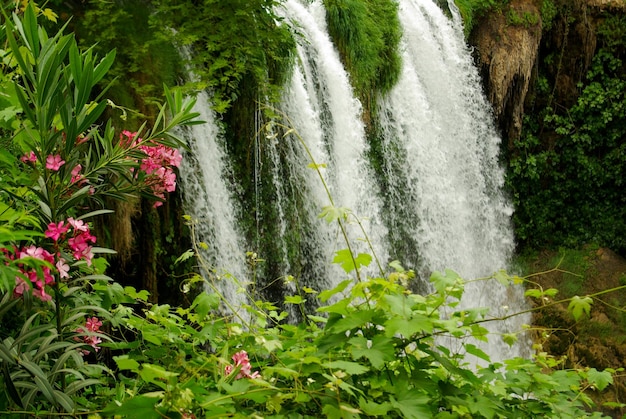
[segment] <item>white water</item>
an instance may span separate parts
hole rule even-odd
[[[362,239],[368,238],[373,245],[376,256],[382,260],[387,260],[386,231],[381,216],[379,190],[366,159],[368,148],[365,136],[365,128],[361,118],[361,105],[354,95],[346,72],[328,34],[325,23],[325,12],[320,1],[316,1],[306,7],[296,0],[287,0],[284,4],[284,10],[279,11],[299,32],[297,43],[298,61],[290,83],[286,86],[280,107],[286,116],[286,123],[298,133],[304,145],[293,136],[284,139],[291,142],[292,154],[291,167],[298,171],[307,170],[303,177],[310,192],[308,212],[312,218],[317,217],[323,207],[332,205],[349,209],[352,213],[347,229],[351,244],[356,252],[371,252]],[[342,280],[344,276],[337,266],[331,265],[334,253],[347,246],[337,229],[337,224],[325,225],[325,220],[317,220],[317,246],[323,253],[322,259],[312,274],[317,280],[316,288],[337,285],[327,281],[320,282],[320,278]],[[316,164],[328,166],[320,170],[330,192],[325,190],[317,172],[305,167],[312,161],[305,151],[306,146]],[[354,217],[358,217],[365,231],[356,224]]]
[[[383,154],[392,160],[396,149],[406,156],[406,164],[401,172],[388,167],[393,200],[402,199],[409,207],[410,225],[420,258],[420,272],[427,274],[436,270],[452,269],[468,280],[489,276],[499,269],[506,269],[513,251],[514,239],[510,221],[512,208],[502,193],[504,174],[498,162],[500,139],[495,130],[489,105],[483,95],[477,71],[474,67],[470,51],[466,46],[458,13],[451,22],[431,0],[401,0],[399,14],[404,31],[402,50],[403,68],[401,79],[390,94],[380,103],[386,150]],[[523,289],[505,288],[494,280],[467,284],[463,302],[464,307],[490,307],[494,316],[522,311],[524,307]],[[485,348],[494,361],[525,354],[525,343],[511,349],[496,336],[490,336],[489,348]],[[519,331],[528,318],[520,315],[492,333]]]
[[[226,299],[231,302],[236,311],[246,299],[242,291],[245,287],[243,283],[247,278],[245,247],[241,239],[242,235],[237,226],[237,205],[232,193],[235,187],[227,182],[230,166],[226,158],[221,134],[210,106],[209,95],[202,91],[198,96],[194,111],[200,113],[199,119],[207,123],[193,126],[183,134],[191,150],[183,153],[183,163],[180,168],[181,179],[186,213],[193,219],[196,238],[201,242],[200,247],[205,266],[201,266],[202,275],[219,289]],[[241,287],[233,279],[241,281]]]
[[[481,278],[507,266],[513,247],[513,233],[510,225],[511,207],[501,191],[504,173],[498,162],[499,138],[493,125],[489,106],[481,92],[480,81],[464,39],[458,13],[451,22],[431,0],[400,0],[400,17],[404,31],[402,49],[403,69],[399,84],[385,97],[380,99],[380,123],[384,130],[383,143],[386,159],[387,190],[382,194],[366,159],[368,146],[360,116],[361,108],[351,89],[348,76],[327,33],[321,0],[304,3],[288,0],[277,12],[294,25],[301,36],[298,40],[298,60],[291,80],[285,88],[280,109],[287,117],[285,122],[297,131],[317,164],[328,164],[322,173],[335,206],[348,208],[364,220],[367,236],[375,246],[376,255],[384,265],[391,258],[412,259],[414,268],[425,278],[433,271],[451,268],[467,279]],[[192,164],[183,168],[183,181],[187,205],[202,222],[197,234],[210,246],[206,254],[213,266],[225,268],[237,278],[246,279],[247,273],[243,252],[255,244],[244,243],[237,228],[237,204],[230,192],[234,187],[224,181],[228,168],[216,128],[196,126],[191,137],[204,141],[190,141],[194,146]],[[334,222],[330,227],[317,217],[322,207],[329,205],[330,200],[316,172],[307,167],[311,160],[297,139],[294,135],[267,139],[268,159],[262,164],[270,164],[274,175],[271,179],[279,221],[276,240],[281,240],[288,231],[283,219],[290,197],[285,181],[298,182],[300,191],[308,196],[300,212],[314,228],[304,233],[309,246],[303,257],[308,258],[309,278],[301,278],[304,284],[317,289],[328,287],[345,278],[344,274],[330,263],[336,250],[346,248]],[[468,284],[464,304],[468,307],[490,307],[493,315],[519,311],[523,308],[523,295],[520,289],[506,289],[493,281]],[[511,349],[500,342],[497,336],[491,336],[487,351],[494,361],[525,354],[524,345]],[[357,226],[349,225],[352,244],[358,243],[358,250],[370,253]],[[388,235],[397,231],[405,235],[405,248],[396,252],[389,244]],[[291,273],[287,247],[281,247],[279,277]],[[502,332],[517,331],[528,318],[518,318]],[[232,287],[225,292],[234,302],[241,301],[241,295]],[[213,117],[204,110],[206,120]],[[387,217],[388,232],[382,216]]]

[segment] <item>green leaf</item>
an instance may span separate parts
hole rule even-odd
[[[293,295],[295,296],[286,296],[285,299],[285,303],[290,304],[294,304],[299,305],[297,304],[302,304],[307,301],[302,296],[298,295]]]
[[[168,382],[174,381],[179,374],[177,373],[168,371],[164,368],[158,365],[143,363],[139,372],[141,378],[145,381],[149,383],[155,384],[161,388],[165,389]]]
[[[489,356],[483,350],[472,344],[468,343],[464,345],[466,351],[470,354],[476,356],[476,357],[488,362],[488,363],[492,361],[491,360]]]
[[[134,372],[138,372],[140,364],[135,360],[129,357],[129,355],[122,355],[120,356],[114,356],[113,358],[117,365],[120,370],[129,370]]]
[[[613,377],[611,373],[607,371],[601,371],[603,372],[598,371],[594,368],[590,368],[587,372],[587,381],[596,388],[600,391],[602,391],[609,385],[613,385]]]
[[[545,294],[539,289],[529,289],[525,291],[525,296],[527,297],[540,298]]]
[[[440,295],[445,296],[451,296],[460,299],[463,292],[462,286],[463,282],[462,278],[455,272],[447,268],[444,272],[435,271],[431,275],[430,280]]]
[[[395,317],[385,322],[385,334],[387,337],[391,337],[398,333],[406,338],[410,338],[416,334],[427,333],[432,333],[433,329],[433,321],[425,315],[417,313],[412,318],[408,319],[401,317]]]
[[[503,270],[500,270],[494,274],[494,278],[503,285],[506,286],[513,282],[511,278],[506,271],[502,269]]]
[[[330,290],[325,290],[320,292],[319,297],[320,301],[325,302],[333,296],[343,291],[351,284],[352,284],[352,280],[348,279],[341,282],[334,288]]]
[[[116,415],[120,415],[126,419],[161,419],[166,416],[164,413],[157,410],[156,406],[160,401],[162,397],[152,397],[145,395],[140,395],[125,400],[123,403],[113,402],[106,407],[102,413],[112,416]]]
[[[433,417],[433,407],[437,406],[428,396],[415,390],[403,388],[398,388],[396,393],[397,401],[392,395],[390,398],[392,405],[401,412],[403,418],[412,419],[416,419],[429,418]]]
[[[212,310],[216,310],[219,306],[220,301],[218,295],[211,293],[201,292],[194,300],[191,306],[192,310],[193,308],[199,316],[200,320],[204,320],[208,314]]]
[[[332,370],[341,370],[351,375],[358,375],[363,374],[371,370],[363,365],[356,362],[338,360],[322,364],[323,367],[328,368]]]
[[[325,206],[327,207],[323,207],[322,211],[317,218],[322,218],[326,220],[326,222],[330,224],[334,221],[342,220],[346,218],[349,211],[343,207]]]
[[[174,263],[176,265],[189,259],[194,256],[195,256],[195,253],[193,249],[190,249],[186,251],[177,258]]]
[[[517,334],[513,333],[504,333],[502,336],[503,341],[511,347],[515,344],[518,340]]]
[[[384,366],[386,362],[393,361],[396,357],[394,347],[391,339],[377,334],[370,342],[365,338],[361,336],[356,337],[349,340],[349,344],[351,345],[352,358],[355,360],[364,357],[369,360],[373,367],[380,370]]]
[[[359,328],[371,322],[372,319],[377,312],[374,310],[361,310],[359,311],[353,311],[336,321],[331,321],[330,318],[326,326],[325,331],[329,333],[342,333],[354,329]]]
[[[359,406],[365,414],[376,417],[379,416],[386,416],[389,411],[393,409],[393,405],[389,402],[384,402],[380,404],[377,403],[372,400],[368,400],[362,397],[359,400]]]
[[[333,260],[333,263],[340,264],[345,272],[349,273],[363,266],[368,266],[372,260],[372,256],[368,254],[361,253],[354,257],[350,249],[343,249],[338,251],[337,251]]]
[[[585,313],[589,317],[591,305],[593,302],[592,298],[588,296],[582,298],[578,296],[573,296],[568,306],[568,309],[571,313],[576,321],[578,321],[580,317]]]

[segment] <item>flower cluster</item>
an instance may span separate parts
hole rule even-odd
[[[97,352],[98,352],[100,348],[98,345],[102,342],[101,338],[94,334],[100,332],[100,327],[102,326],[102,322],[96,317],[92,317],[86,319],[85,327],[80,327],[76,329],[76,333],[85,334],[81,337],[75,337],[75,341],[81,341],[90,346]],[[81,355],[88,355],[90,352],[87,350],[81,350]]]
[[[235,379],[245,378],[261,378],[259,371],[251,372],[251,365],[249,361],[247,352],[245,350],[241,350],[233,355],[232,359],[235,365],[226,365],[225,370],[225,374],[228,375],[232,373],[237,367],[240,367],[239,371]]]
[[[60,249],[60,244],[67,239],[67,246],[75,260],[85,260],[90,266],[94,255],[92,251],[96,238],[90,232],[89,226],[81,220],[76,220],[71,217],[65,221],[49,223],[44,233],[45,237],[52,239],[55,243],[56,254],[51,253],[43,248],[32,245],[18,249],[12,254],[5,248],[1,250],[9,260],[17,261],[27,258],[33,258],[44,262],[40,267],[36,268],[18,262],[18,267],[21,275],[16,276],[16,285],[13,292],[15,298],[19,298],[30,288],[24,278],[30,279],[32,286],[32,291],[34,296],[45,302],[51,300],[51,296],[45,292],[45,287],[55,284],[54,271],[55,266],[60,278],[69,278],[69,266],[66,260],[62,255]],[[71,233],[69,239],[67,233]]]
[[[45,292],[45,286],[54,284],[55,280],[50,265],[54,265],[54,256],[45,249],[32,245],[18,250],[12,256],[7,249],[2,249],[8,259],[19,261],[20,259],[33,258],[47,263],[42,265],[40,269],[18,263],[19,270],[21,275],[16,276],[16,284],[13,293],[14,297],[18,298],[28,291],[30,287],[24,278],[28,278],[32,284],[32,295],[44,302],[51,300],[51,296]]]
[[[50,223],[47,229],[44,233],[45,236],[53,240],[57,243],[63,239],[67,238],[67,245],[73,256],[77,260],[85,260],[90,267],[93,256],[92,246],[96,241],[96,237],[91,234],[89,226],[81,220],[76,220],[69,216],[66,222],[62,221],[55,223]],[[61,277],[68,278],[67,270],[61,268],[57,265]],[[71,237],[66,237],[71,231]]]
[[[120,142],[124,145],[130,147],[136,147],[146,155],[141,161],[140,170],[146,174],[145,183],[150,187],[153,194],[161,200],[154,203],[155,207],[161,206],[167,192],[174,192],[176,188],[176,175],[173,170],[173,167],[179,167],[182,160],[182,155],[176,149],[160,144],[144,144],[142,139],[138,137],[136,132],[123,131],[120,137]]]
[[[66,163],[59,154],[51,155],[47,156],[45,164],[46,168],[52,171],[57,171]],[[20,160],[25,163],[37,163],[37,156],[32,150],[21,157]]]

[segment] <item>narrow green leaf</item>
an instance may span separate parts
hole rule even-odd
[[[2,362],[2,368],[4,379],[5,385],[10,397],[16,404],[22,408],[24,408],[24,404],[20,395],[11,378],[11,374],[8,367],[9,364],[6,362]]]
[[[112,50],[101,60],[99,64],[95,67],[93,75],[93,83],[95,84],[99,82],[109,70],[115,60],[116,50]]]
[[[88,386],[97,386],[102,385],[102,381],[95,379],[79,379],[69,384],[65,389],[65,395],[72,395]]]
[[[99,209],[101,210],[97,210],[86,213],[76,218],[78,220],[82,220],[96,216],[106,214],[114,213],[115,211],[108,209]]]
[[[74,403],[72,399],[65,393],[58,390],[53,390],[54,398],[56,402],[57,403],[62,406],[65,411],[69,413],[74,411]]]

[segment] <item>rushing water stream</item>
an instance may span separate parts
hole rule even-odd
[[[490,108],[482,92],[479,77],[464,39],[460,18],[451,1],[452,20],[431,0],[399,0],[400,18],[404,32],[401,48],[403,67],[401,78],[393,90],[379,100],[377,140],[382,151],[382,172],[375,173],[368,161],[369,144],[361,117],[361,106],[352,91],[347,74],[328,34],[322,1],[305,2],[286,0],[277,13],[297,29],[298,59],[291,80],[285,87],[279,109],[285,116],[284,122],[298,134],[283,137],[268,128],[264,164],[271,167],[269,179],[254,180],[270,183],[277,218],[272,240],[284,244],[278,247],[275,277],[291,274],[294,264],[285,240],[293,219],[303,219],[301,259],[306,259],[306,269],[301,271],[303,284],[321,289],[346,278],[331,262],[336,251],[345,247],[335,226],[317,217],[324,206],[347,207],[358,217],[365,232],[354,222],[349,227],[350,242],[359,243],[357,251],[374,253],[383,265],[395,258],[421,275],[424,282],[432,271],[451,268],[467,279],[482,278],[508,266],[514,242],[510,220],[512,209],[502,191],[504,173],[498,161],[500,140],[494,127]],[[183,167],[183,189],[189,214],[198,219],[197,234],[208,246],[206,256],[211,264],[247,281],[245,250],[254,249],[254,243],[246,243],[238,226],[239,203],[227,176],[230,167],[211,113],[199,108],[208,124],[195,127],[188,135],[195,139],[187,166]],[[522,290],[501,287],[496,281],[474,281],[467,287],[463,305],[490,307],[495,315],[524,309]],[[524,345],[511,349],[494,337],[486,349],[494,361],[525,354]],[[306,198],[299,201],[297,217],[287,217],[295,189]],[[236,287],[224,285],[228,299],[242,301]],[[504,327],[515,332],[529,319],[518,318]],[[312,159],[323,166],[319,174],[308,166]]]

